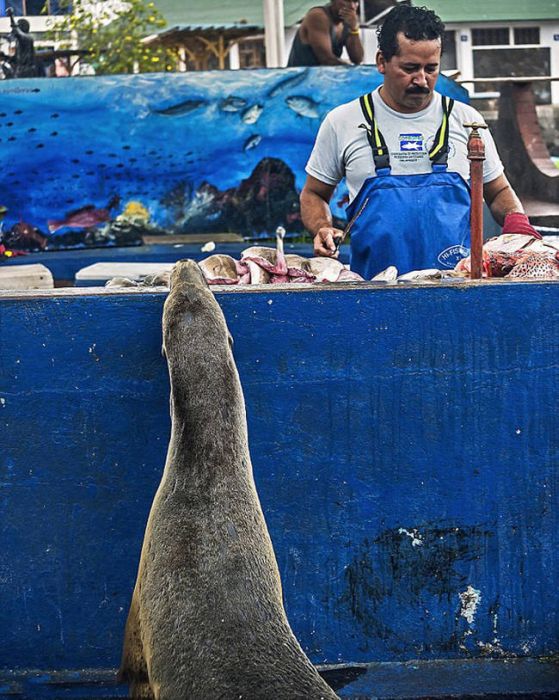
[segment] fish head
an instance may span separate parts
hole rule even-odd
[[[236,282],[239,278],[236,262],[231,256],[224,254],[216,254],[210,256],[199,262],[199,266],[207,281],[220,280],[231,280]]]

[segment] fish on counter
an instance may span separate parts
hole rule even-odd
[[[251,263],[251,273],[253,269],[253,265],[257,265],[265,271],[269,276],[268,283],[281,283],[289,281],[288,269],[284,252],[284,245],[285,229],[279,225],[276,231],[276,249],[259,246],[252,246],[241,253],[241,262]]]
[[[284,247],[285,228],[278,226],[276,233],[276,247],[260,246],[251,246],[242,251],[240,261],[226,254],[214,254],[200,261],[199,265],[209,285],[260,285],[294,283],[303,284],[359,282],[365,281],[362,277],[334,258],[322,257],[307,258],[301,255],[285,254]],[[559,246],[553,243],[516,235],[505,235],[489,240],[484,247],[484,277],[505,277],[509,279],[550,279],[559,278]],[[372,278],[372,282],[399,283],[427,283],[452,279],[466,279],[470,276],[469,258],[465,258],[452,270],[431,269],[415,270],[399,275],[396,266],[390,266]],[[148,275],[140,282],[139,286],[168,286],[169,272],[154,279]],[[138,284],[121,278],[113,278],[105,286],[134,286]]]
[[[228,285],[235,284],[245,284],[249,283],[249,269],[247,265],[241,262],[237,261],[231,256],[224,254],[214,254],[200,261],[199,265],[209,285],[210,284]]]
[[[530,279],[553,279],[559,277],[559,246],[552,242],[520,234],[505,234],[490,239],[484,244],[482,262],[484,278],[503,278],[515,280]],[[468,257],[460,261],[455,268],[456,272],[469,276],[471,271],[470,258]]]
[[[394,266],[390,266],[373,277],[371,281],[378,282],[392,282],[396,280],[398,276],[398,269]]]
[[[519,258],[507,277],[509,279],[552,279],[559,278],[559,251],[553,256],[546,253],[531,252],[527,252]]]
[[[106,282],[104,286],[108,288],[117,287],[138,287],[139,283],[135,280],[125,277],[121,276],[117,276],[110,279]]]
[[[135,280],[127,277],[119,276],[112,278],[105,283],[105,287],[109,288],[116,287],[169,287],[171,270],[166,270],[168,271],[154,273],[145,275],[140,281]]]
[[[254,285],[292,283],[307,284],[329,282],[347,282],[364,281],[362,277],[351,271],[336,259],[320,257],[307,258],[297,255],[284,253],[285,228],[279,226],[276,231],[276,247],[252,246],[242,251],[240,261],[226,254],[214,254],[200,261],[199,265],[209,285]],[[154,281],[147,275],[138,286],[169,286],[169,271]],[[107,287],[122,286],[137,286],[138,284],[122,278],[114,278],[106,283]]]

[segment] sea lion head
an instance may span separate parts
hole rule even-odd
[[[163,318],[163,353],[167,360],[171,381],[173,396],[187,392],[198,397],[198,404],[203,400],[216,405],[224,399],[234,398],[243,402],[236,368],[231,350],[232,342],[223,314],[198,264],[194,260],[186,259],[177,262],[172,270],[170,280],[170,291],[164,305]]]
[[[169,286],[171,292],[180,285],[192,285],[193,287],[208,288],[206,280],[199,265],[194,260],[188,259],[182,259],[175,263],[171,272]]]

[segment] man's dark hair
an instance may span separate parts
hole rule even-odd
[[[425,7],[414,7],[400,3],[390,11],[383,23],[377,30],[378,47],[387,61],[399,53],[399,47],[397,39],[398,32],[402,32],[408,39],[416,41],[421,40],[432,40],[442,38],[445,28],[444,24],[435,12]]]
[[[29,22],[25,19],[19,19],[17,22],[17,26],[18,26],[20,30],[26,33],[29,33],[30,27],[30,26]]]

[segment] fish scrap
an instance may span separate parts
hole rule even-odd
[[[482,277],[487,278],[504,278],[514,280],[541,279],[554,279],[559,278],[559,246],[554,242],[534,238],[521,234],[504,234],[488,240],[483,246],[482,263]],[[470,258],[466,257],[455,266],[455,271],[467,277],[471,274]]]
[[[306,258],[300,255],[285,254],[284,247],[285,228],[279,226],[276,231],[276,247],[251,246],[242,251],[240,261],[226,254],[214,254],[200,261],[199,265],[209,285],[250,285],[298,283],[303,284],[354,282],[365,282],[362,277],[334,258],[322,257]],[[525,279],[559,279],[559,247],[553,243],[514,235],[505,235],[489,240],[484,247],[484,277],[504,277],[512,280]],[[390,266],[372,278],[372,282],[393,284],[406,283],[430,283],[442,280],[465,279],[470,276],[469,258],[465,258],[452,270],[428,269],[412,271],[399,275],[396,266]],[[118,278],[109,281],[106,286],[168,286],[168,273],[155,279],[148,276],[140,282],[122,281]]]

